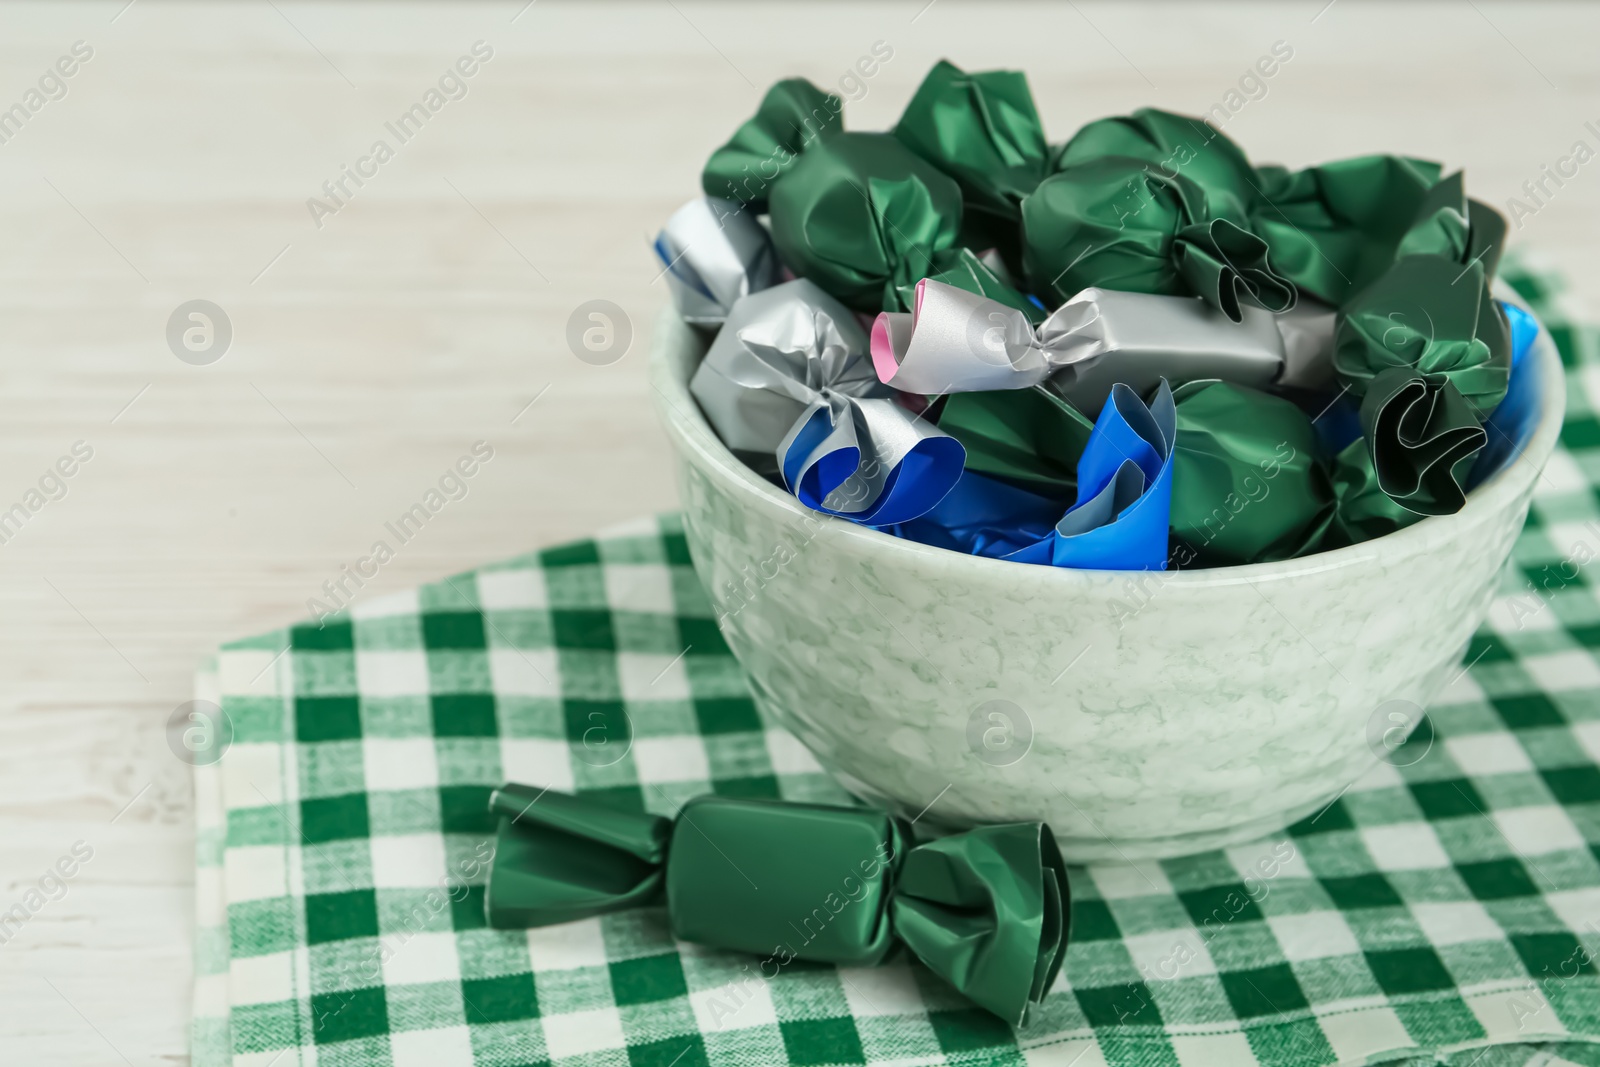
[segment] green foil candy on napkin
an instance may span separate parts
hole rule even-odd
[[[1197,295],[1235,321],[1241,320],[1240,304],[1251,302],[1276,313],[1294,306],[1295,289],[1268,264],[1266,242],[1245,228],[1244,219],[1224,217],[1237,208],[1232,196],[1213,197],[1206,188],[1181,173],[1174,176],[1150,170],[1142,161],[1129,157],[1102,157],[1074,165],[1046,179],[1023,203],[1024,265],[1035,291],[1057,305],[1087,287],[1170,295]]]
[[[708,196],[737,201],[751,205],[758,212],[765,211],[773,183],[820,137],[842,131],[842,103],[836,95],[825,93],[807,80],[798,78],[779,81],[766,92],[755,116],[742,125],[728,142],[714,152],[702,172],[702,188]]]
[[[1337,161],[1292,172],[1278,165],[1257,168],[1259,194],[1253,208],[1249,227],[1269,244],[1273,267],[1305,292],[1329,304],[1340,305],[1380,275],[1394,259],[1396,246],[1415,218],[1428,190],[1438,181],[1441,167],[1436,163],[1396,156],[1376,155]]]
[[[795,959],[859,966],[882,964],[902,947],[976,1003],[1016,1026],[1051,987],[1064,958],[1069,910],[1066,870],[1048,828],[1036,822],[989,826],[915,846],[908,823],[871,809],[704,796],[690,800],[673,819],[622,811],[572,795],[509,783],[492,793],[489,807],[500,818],[485,905],[491,927],[543,926],[641,906],[665,904],[675,938],[760,955],[763,976],[773,977]]]
[[[1291,402],[1247,387],[1219,381],[1192,382],[1176,389],[1177,429],[1170,522],[1173,536],[1194,550],[1198,566],[1227,566],[1290,559],[1312,550],[1322,539],[1334,512],[1333,485],[1318,455],[1316,433],[1309,417]]]
[[[801,156],[771,193],[770,209],[773,238],[782,261],[797,274],[810,279],[847,305],[862,311],[900,310],[899,288],[940,272],[952,256],[962,216],[962,197],[955,181],[911,152],[892,135],[881,133],[840,133],[821,140]]]
[[[929,71],[892,133],[910,149],[958,181],[969,209],[990,213],[1015,222],[1020,216],[1020,203],[1050,171],[1049,148],[1024,73],[1001,70],[969,74],[943,59]]]

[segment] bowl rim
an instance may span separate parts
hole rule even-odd
[[[1556,443],[1565,413],[1566,372],[1548,329],[1528,305],[1503,279],[1496,279],[1493,296],[1521,307],[1539,322],[1540,330],[1525,358],[1539,361],[1540,418],[1528,442],[1511,460],[1468,494],[1465,506],[1454,514],[1428,517],[1406,528],[1360,543],[1287,560],[1224,567],[1175,569],[1152,572],[1117,571],[1028,565],[920,544],[806,508],[793,496],[768,483],[731,452],[712,429],[687,388],[693,367],[708,344],[707,335],[683,322],[670,302],[658,314],[646,372],[654,393],[658,417],[677,450],[702,470],[710,471],[734,493],[790,522],[814,522],[817,535],[843,538],[850,548],[868,556],[913,559],[924,565],[960,570],[969,568],[974,580],[1007,576],[1082,588],[1135,574],[1160,574],[1164,584],[1174,582],[1192,587],[1249,584],[1359,566],[1382,555],[1387,562],[1433,550],[1459,530],[1485,522],[1517,501],[1540,475]]]

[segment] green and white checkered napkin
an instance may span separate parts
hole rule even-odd
[[[791,736],[760,721],[695,577],[676,518],[663,518],[358,606],[340,623],[295,627],[226,646],[198,687],[230,717],[235,741],[221,763],[196,769],[198,849],[194,1063],[199,1067],[367,1067],[843,1064],[1312,1065],[1409,1059],[1498,1067],[1600,1060],[1600,897],[1600,607],[1582,563],[1600,552],[1600,430],[1585,389],[1600,390],[1600,365],[1582,359],[1592,341],[1559,318],[1544,282],[1524,272],[1514,279],[1552,327],[1569,366],[1571,411],[1499,603],[1469,652],[1470,665],[1430,714],[1436,738],[1428,755],[1404,769],[1381,764],[1321,814],[1258,844],[1176,860],[1074,870],[1071,942],[1061,978],[1028,1028],[1014,1033],[911,964],[858,970],[796,965],[767,982],[747,957],[674,943],[659,908],[518,933],[485,929],[482,911],[490,788],[507,779],[578,791],[665,814],[698,793],[835,801],[847,798]],[[628,716],[632,749],[597,759],[581,737]]]

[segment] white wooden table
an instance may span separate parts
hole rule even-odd
[[[1194,113],[1210,110],[1280,40],[1294,52],[1225,125],[1256,159],[1298,164],[1369,151],[1403,151],[1466,167],[1474,194],[1500,206],[1582,139],[1600,149],[1599,12],[1576,5],[1302,3],[1146,6],[1075,3],[979,9],[948,0],[842,5],[603,4],[182,4],[103,2],[0,7],[0,108],[38,103],[0,135],[0,513],[14,505],[80,440],[93,453],[0,549],[0,909],[10,909],[79,840],[94,856],[0,946],[0,1063],[140,1064],[186,1060],[192,834],[187,769],[168,749],[163,724],[188,694],[193,666],[217,641],[287,624],[479,439],[495,457],[359,594],[366,598],[674,504],[672,471],[642,371],[652,317],[666,296],[646,250],[653,228],[696,190],[699,167],[776,78],[797,73],[832,88],[881,40],[894,54],[872,77],[844,84],[852,127],[888,126],[932,61],[1025,68],[1055,140],[1088,119],[1148,104]],[[1568,275],[1578,310],[1600,311],[1600,161],[1549,194],[1513,235]],[[568,316],[592,298],[620,304],[636,332],[627,356],[609,367],[580,362],[565,343]],[[215,302],[232,325],[230,348],[209,366],[181,362],[166,341],[168,316],[194,298]],[[404,143],[386,129],[480,41],[493,52]],[[333,202],[322,188],[348,166],[368,175]],[[395,150],[381,165],[369,153],[380,138]]]

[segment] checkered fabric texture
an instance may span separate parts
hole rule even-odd
[[[751,958],[673,942],[660,908],[523,932],[487,930],[482,899],[493,829],[486,806],[491,787],[510,778],[666,815],[698,793],[846,802],[802,746],[759,718],[693,571],[677,518],[666,517],[363,604],[322,628],[306,624],[226,646],[196,687],[230,718],[235,741],[220,763],[196,769],[198,923],[193,1061],[199,1067],[339,1067],[1041,1064],[1234,1067],[1415,1062],[1503,1067],[1600,1061],[1600,849],[1600,607],[1586,562],[1600,555],[1600,363],[1589,358],[1595,338],[1561,318],[1547,278],[1517,270],[1512,277],[1557,338],[1570,378],[1567,424],[1490,620],[1473,642],[1461,674],[1393,764],[1381,763],[1325,810],[1267,841],[1181,859],[1072,869],[1072,939],[1061,978],[1027,1028],[1013,1032],[912,963],[863,970],[794,964],[772,981],[755,978]]]

